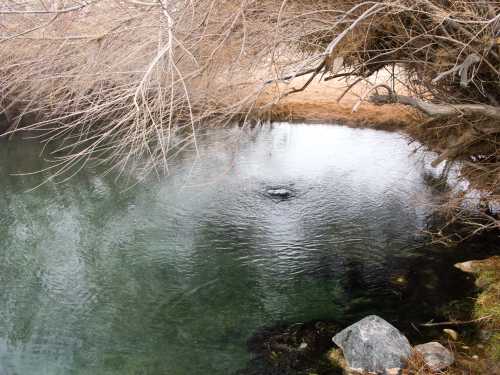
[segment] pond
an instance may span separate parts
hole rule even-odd
[[[467,279],[451,267],[459,253],[439,252],[423,245],[422,232],[432,209],[433,191],[426,181],[430,156],[415,150],[401,134],[328,125],[277,124],[237,135],[235,129],[215,131],[200,141],[200,157],[182,156],[170,168],[170,176],[139,181],[133,171],[121,178],[90,165],[68,181],[46,181],[49,172],[20,176],[13,174],[40,170],[47,166],[38,144],[22,140],[0,142],[0,374],[38,375],[81,374],[157,374],[188,375],[231,374],[246,366],[251,357],[245,343],[258,328],[281,322],[302,322],[320,319],[334,320],[345,324],[374,312],[402,328],[434,317],[433,306],[463,296]],[[279,197],[268,194],[269,189],[287,189],[291,195]]]

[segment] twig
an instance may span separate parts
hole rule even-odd
[[[411,106],[418,109],[431,117],[442,117],[468,115],[477,115],[489,117],[496,120],[500,120],[500,108],[485,104],[438,104],[430,103],[415,97],[398,95],[375,95],[370,98],[372,102],[381,104],[384,103],[397,103]]]
[[[438,322],[434,323],[432,322],[420,324],[420,326],[427,327],[441,326],[452,325],[463,325],[475,323],[482,321],[491,319],[491,316],[488,315],[480,318],[466,321],[458,321]]]

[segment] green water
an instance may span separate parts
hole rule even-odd
[[[428,161],[424,154],[414,152],[401,135],[335,126],[291,125],[282,124],[240,136],[238,145],[227,131],[216,132],[201,141],[199,160],[187,155],[171,166],[169,178],[151,178],[134,186],[141,176],[129,170],[119,179],[112,173],[103,176],[100,169],[90,166],[68,181],[49,181],[32,191],[28,191],[48,179],[49,173],[13,177],[14,173],[40,170],[48,165],[39,157],[40,146],[24,141],[0,142],[0,375],[114,374],[189,375],[230,374],[245,366],[250,358],[245,342],[260,327],[283,321],[330,319],[347,322],[372,312],[396,322],[428,319],[427,306],[450,295],[458,276],[449,267],[453,260],[422,249],[418,232],[424,228],[433,195],[425,182]],[[285,187],[293,190],[293,198],[281,201],[265,195],[269,187]],[[402,274],[408,282],[404,287],[390,281]]]

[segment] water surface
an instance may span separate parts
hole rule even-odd
[[[414,150],[399,134],[334,126],[294,125],[280,124],[241,136],[238,144],[232,131],[217,131],[200,141],[200,158],[183,157],[170,167],[171,177],[149,180],[134,186],[134,173],[117,181],[114,174],[103,175],[98,168],[88,167],[67,182],[50,181],[27,193],[50,176],[46,173],[19,177],[11,174],[42,169],[48,165],[39,156],[40,146],[24,141],[0,142],[0,373],[26,375],[93,374],[105,375],[144,374],[192,375],[229,374],[245,366],[250,357],[244,344],[257,328],[280,321],[303,321],[329,318],[346,323],[369,313],[377,313],[397,324],[429,318],[434,301],[454,298],[450,289],[459,278],[450,267],[452,260],[422,248],[421,237],[433,197],[426,181],[428,158]],[[270,188],[289,188],[294,195],[288,200],[273,199],[265,193]]]

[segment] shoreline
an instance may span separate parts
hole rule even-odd
[[[363,100],[371,86],[366,83],[360,83],[345,94],[348,84],[345,80],[317,81],[312,82],[304,91],[294,93],[275,101],[279,94],[294,87],[300,87],[306,82],[308,77],[306,76],[297,79],[290,83],[273,87],[259,99],[258,104],[262,117],[275,121],[283,121],[311,123],[336,123],[352,127],[363,127],[391,131],[400,131],[422,122],[424,117],[412,108],[399,104],[387,104],[377,105]],[[388,77],[379,77],[374,80],[374,84],[382,84],[388,82]]]
[[[425,122],[427,118],[410,107],[397,104],[376,105],[359,99],[365,97],[369,86],[365,84],[357,87],[344,95],[346,85],[340,81],[314,82],[304,90],[285,97],[277,102],[270,105],[263,111],[264,117],[274,121],[283,121],[309,123],[335,123],[345,126],[399,132],[408,135],[417,140],[425,138],[426,129],[419,129],[419,125]],[[475,260],[466,263],[489,265],[488,272],[495,274],[496,278],[490,275],[488,284],[480,286],[481,280],[486,278],[485,273],[480,268],[469,272],[475,274],[477,288],[474,292],[475,297],[470,319],[481,319],[484,311],[494,315],[486,325],[480,322],[472,323],[475,330],[481,332],[488,327],[493,332],[491,338],[485,342],[481,337],[467,340],[467,345],[457,346],[457,364],[449,369],[445,374],[454,375],[466,370],[471,374],[482,374],[487,371],[493,375],[500,374],[500,365],[499,360],[500,352],[499,343],[500,337],[497,332],[499,318],[495,304],[499,297],[494,295],[499,287],[500,262],[498,257],[493,256],[482,261]],[[469,345],[479,348],[484,348],[479,358],[463,351],[468,351]],[[276,95],[271,92],[263,97],[261,104],[272,103]],[[443,147],[438,144],[426,145],[433,151],[442,151]],[[302,76],[298,81],[297,88],[308,79]],[[461,343],[452,341],[450,343],[452,347]],[[474,254],[470,253],[470,258],[474,259]],[[336,100],[343,95],[342,101]],[[485,300],[489,301],[485,308]],[[449,327],[455,327],[452,323]],[[291,86],[285,89],[290,90]]]

